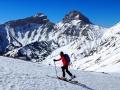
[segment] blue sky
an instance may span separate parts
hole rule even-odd
[[[21,18],[23,18],[34,15],[38,12],[41,12],[48,16],[48,17],[51,21],[55,22],[55,23],[60,21],[67,13],[73,10],[77,10],[79,11],[89,18],[91,22],[93,22],[95,24],[100,25],[105,27],[109,27],[115,24],[120,21],[120,0],[0,0],[0,23],[4,23],[4,22]]]

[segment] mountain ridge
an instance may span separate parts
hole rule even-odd
[[[5,54],[3,55],[7,56],[19,58],[20,57],[30,58],[30,60],[35,59],[37,58],[32,58],[34,54],[35,56],[36,57],[40,57],[35,61],[40,61],[44,60],[55,50],[68,45],[68,47],[70,43],[73,43],[71,47],[74,47],[74,50],[70,54],[72,55],[73,54],[82,58],[87,57],[94,54],[97,50],[98,46],[100,46],[101,42],[101,38],[102,38],[106,29],[106,28],[101,27],[93,24],[88,18],[78,11],[72,11],[65,15],[65,16],[63,19],[63,20],[56,24],[52,23],[44,14],[40,13],[36,14],[36,15],[23,19],[11,21],[7,22],[5,28],[3,28],[4,26],[3,24],[0,28],[0,32],[2,32],[1,29],[6,30],[4,38],[6,38],[7,39],[3,41],[6,43],[6,45],[4,48]],[[43,52],[41,49],[41,54],[38,48],[36,50],[36,46],[35,45],[39,43],[40,44],[39,49],[40,48],[44,47],[41,45],[48,45],[49,49],[50,48],[52,49],[48,50],[47,47],[43,49]],[[23,52],[27,54],[20,55],[21,51],[25,51]],[[2,40],[1,39],[0,45],[4,44]],[[41,55],[44,55],[45,54],[45,57],[41,59]],[[41,19],[38,19],[36,22],[36,17]],[[20,22],[20,23],[20,24],[16,24],[16,22]],[[33,52],[32,48],[34,48],[35,51]],[[42,44],[43,42],[47,44]],[[33,20],[31,19],[35,19],[35,21]],[[22,25],[21,22],[22,22],[23,22]],[[50,42],[49,46],[48,44]],[[76,53],[74,52],[75,50],[76,52]],[[12,23],[11,25],[9,24]],[[45,23],[44,21],[45,19]],[[42,22],[43,20],[43,24]],[[14,24],[15,22],[15,26]],[[1,49],[2,52],[2,48]]]

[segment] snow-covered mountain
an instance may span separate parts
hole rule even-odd
[[[39,42],[39,44],[43,42],[49,43],[50,42],[51,42],[49,46],[51,52],[47,51],[46,52],[47,55],[45,55],[44,59],[53,51],[57,49],[58,48],[65,46],[71,43],[73,43],[72,47],[73,46],[76,48],[85,48],[82,50],[80,50],[82,57],[88,56],[90,52],[99,45],[99,39],[102,37],[104,28],[101,27],[93,24],[89,21],[89,19],[79,12],[77,11],[72,11],[66,15],[65,16],[63,19],[63,20],[56,24],[54,24],[48,20],[46,16],[40,13],[34,16],[23,19],[12,21],[10,21],[1,26],[3,30],[0,31],[6,31],[6,48],[4,45],[4,50],[1,50],[8,52],[4,55],[14,57],[21,57],[20,51],[22,50],[23,52],[26,48],[26,47],[30,50],[23,53],[26,53],[26,55],[22,55],[23,56],[26,58],[29,55],[33,55],[33,51],[30,47],[36,48],[33,43],[35,43]],[[40,53],[44,53],[44,49],[45,50],[43,47],[43,52],[37,48],[35,53],[34,51],[34,53],[35,57],[41,57],[40,54]],[[38,58],[41,61],[43,58]],[[2,44],[0,44],[1,46],[2,47],[3,42],[1,42]],[[29,58],[32,59],[36,59],[36,58]],[[39,54],[38,56],[38,52],[40,52]],[[29,57],[34,57],[32,56],[31,56]]]
[[[42,14],[43,13],[38,13],[37,15],[29,17],[22,19],[6,22],[5,24],[1,25],[0,26],[0,37],[1,35],[0,42],[0,48],[1,46],[0,50],[1,52],[10,51],[16,48],[25,46],[25,45],[38,41],[44,41],[48,39],[48,37],[49,31],[50,33],[53,27],[55,25],[46,18],[48,17]],[[7,50],[6,48],[7,46]]]
[[[85,53],[85,50],[88,50],[89,52],[89,49],[91,47],[86,45],[90,45],[90,41],[86,43],[89,43],[87,44],[84,43],[84,47],[80,48],[80,49],[76,47],[80,47],[79,40],[68,45],[60,48],[54,51],[51,55],[52,56],[47,57],[45,61],[43,62],[46,64],[53,64],[53,62],[49,60],[51,59],[58,58],[59,58],[59,53],[62,49],[65,53],[68,53],[70,55],[72,62],[71,68],[83,70],[88,71],[105,72],[116,72],[116,73],[120,72],[120,68],[119,70],[120,64],[120,23],[117,24],[110,28],[106,29],[99,41],[99,46],[98,44],[96,48],[91,49],[90,53],[89,53],[85,55],[88,55],[83,57],[83,56],[81,52],[84,52],[82,51],[83,49]],[[93,44],[94,46],[96,45],[94,44]],[[59,63],[58,65],[60,65]],[[86,46],[86,49],[85,47]]]
[[[45,61],[46,63],[50,62],[53,63],[49,60],[53,60],[54,56],[60,55],[58,54],[60,53],[58,52],[63,51],[67,53],[71,56],[75,56],[73,57],[79,56],[81,58],[91,55],[92,55],[92,54],[96,48],[100,43],[101,38],[103,34],[105,28],[92,24],[89,20],[89,19],[84,16],[79,12],[75,11],[71,12],[65,16],[65,17],[62,21],[55,25],[55,29],[58,30],[53,37],[52,37],[54,41],[58,43],[59,47],[60,48],[58,48],[52,52],[50,56],[47,57]]]
[[[60,31],[56,32],[55,37],[55,41],[58,42],[59,45],[62,46],[68,45],[69,43],[77,39],[82,37],[82,36],[86,38],[87,40],[91,40],[101,37],[103,31],[100,29],[104,29],[103,28],[96,25],[94,25],[90,22],[88,18],[82,15],[80,12],[76,11],[71,11],[73,12],[68,13],[63,19],[62,21],[57,24],[56,23],[55,29],[59,30]]]
[[[120,71],[119,66],[120,68],[120,23],[117,24],[105,31],[105,32],[101,40],[101,42],[100,46],[97,47],[96,51],[93,55],[93,56],[86,58],[82,59],[80,62],[78,61],[73,65],[76,65],[76,69],[77,68],[84,70],[97,71],[114,72],[118,72]],[[80,63],[78,64],[77,64],[78,62]]]

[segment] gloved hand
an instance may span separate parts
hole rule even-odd
[[[57,61],[55,58],[53,61]]]

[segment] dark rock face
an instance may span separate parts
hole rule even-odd
[[[6,48],[9,43],[7,36],[7,32],[5,31],[3,27],[5,26],[3,25],[1,25],[0,28],[0,53],[3,54],[4,53],[3,50],[4,52]]]
[[[27,45],[23,47],[18,50],[17,51],[13,56],[10,56],[11,53],[7,54],[6,56],[10,57],[23,59],[26,60],[30,60],[31,61],[33,59],[38,62],[41,61],[42,61],[49,55],[50,55],[51,52],[55,49],[53,45],[52,47],[52,43],[54,42],[50,41],[48,42],[44,41],[40,41],[42,42],[35,42]]]
[[[45,24],[49,22],[50,21],[46,18],[48,17],[44,15],[39,13],[40,14],[38,14],[35,16],[33,16],[22,19],[11,21],[4,23],[10,25],[10,27],[22,26],[25,25],[33,23],[38,24]]]
[[[81,20],[84,22],[82,23],[88,24],[92,24],[87,17],[86,17],[81,13],[77,11],[72,11],[70,12],[64,17],[63,22],[70,22],[72,20],[77,20],[75,19]]]

